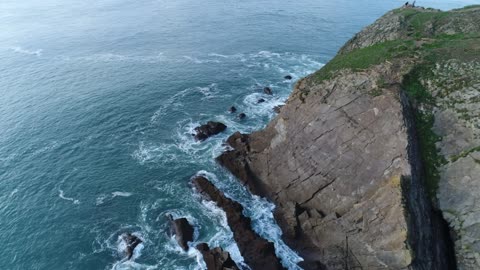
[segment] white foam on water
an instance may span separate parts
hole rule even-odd
[[[137,263],[131,260],[128,260],[124,261],[118,261],[115,263],[113,265],[111,269],[114,270],[147,270],[162,269],[157,265],[149,265]]]
[[[272,58],[277,57],[275,58],[281,57],[281,55],[280,53],[276,53],[268,51],[260,51],[257,53],[251,54],[249,55],[253,58]]]
[[[18,189],[16,188],[13,190],[12,191],[9,196],[10,198],[14,196],[18,191]]]
[[[96,198],[96,203],[97,207],[98,205],[102,205],[104,202],[108,197],[106,194],[102,194]]]
[[[112,192],[112,198],[119,197],[129,197],[133,195],[132,193],[128,192],[118,191],[114,191],[116,192]]]
[[[14,47],[10,47],[10,49],[17,53],[29,55],[33,55],[38,57],[42,56],[43,49],[31,50],[25,49],[21,47],[17,46]]]
[[[220,63],[222,62],[218,60],[206,59],[200,59],[195,57],[187,56],[182,56],[183,58],[188,60],[192,62],[197,64],[212,63]]]
[[[80,201],[76,199],[69,197],[65,197],[64,195],[64,191],[60,189],[59,190],[59,196],[60,198],[68,201],[72,201],[72,203],[77,205],[80,204]]]
[[[162,62],[167,60],[167,59],[162,52],[156,54],[150,55],[125,55],[113,53],[107,53],[101,53],[78,57],[74,58],[68,57],[62,57],[63,60],[72,61],[70,60],[77,61],[100,62],[130,62],[151,63],[157,63]]]
[[[169,163],[176,162],[178,157],[176,152],[178,148],[173,144],[146,144],[145,142],[141,141],[137,150],[132,153],[132,157],[138,161],[142,165],[154,163],[161,164],[165,164]]]
[[[260,235],[266,239],[274,243],[276,254],[282,260],[282,264],[288,269],[301,270],[297,263],[304,260],[300,256],[283,242],[282,237],[282,232],[279,226],[277,225],[273,215],[275,205],[267,201],[266,199],[253,195],[253,200],[246,205],[250,206],[245,208],[252,220],[254,230]]]

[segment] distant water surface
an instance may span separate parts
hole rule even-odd
[[[186,217],[195,225],[197,238],[194,244],[204,242],[227,249],[238,262],[242,260],[222,212],[212,204],[202,202],[187,183],[193,174],[204,174],[230,196],[244,204],[257,232],[275,243],[278,254],[287,268],[294,269],[300,258],[280,240],[281,234],[272,217],[273,204],[249,194],[225,171],[212,160],[224,150],[222,143],[233,131],[249,132],[262,128],[274,115],[271,108],[284,102],[296,80],[316,70],[335,55],[340,46],[354,34],[390,9],[402,5],[403,1],[342,0],[338,1],[307,0],[287,1],[242,0],[204,1],[180,0],[102,0],[98,1],[62,0],[2,0],[0,4],[0,194],[0,220],[2,251],[0,255],[0,269],[200,269],[204,264],[194,249],[185,254],[166,233],[165,214],[170,213],[177,217]],[[200,144],[190,136],[194,127],[209,120],[223,121],[229,127],[225,133]],[[129,230],[145,240],[131,262],[122,262],[120,235]],[[417,1],[417,3],[444,9],[460,7],[474,1]],[[248,118],[242,122],[225,110],[234,104]],[[266,97],[260,89],[270,85],[275,95]],[[282,79],[287,74],[294,76],[292,81]],[[258,98],[263,98],[267,101],[257,105]]]

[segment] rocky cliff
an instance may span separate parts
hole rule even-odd
[[[476,203],[480,196],[480,39],[480,7],[472,6],[447,12],[420,8],[403,8],[391,11],[353,37],[329,63],[317,72],[299,81],[280,113],[266,128],[252,134],[234,134],[227,140],[233,149],[221,155],[217,160],[234,174],[254,193],[268,198],[276,204],[276,218],[283,230],[285,240],[305,258],[302,266],[306,269],[456,269],[480,269],[480,208]]]

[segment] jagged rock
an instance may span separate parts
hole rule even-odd
[[[246,114],[244,113],[240,113],[238,116],[239,119],[242,120],[246,118]]]
[[[293,79],[292,78],[292,76],[291,75],[288,75],[284,76],[284,79],[289,80]]]
[[[122,235],[122,240],[125,242],[126,246],[125,253],[127,260],[130,260],[132,257],[135,249],[142,241],[140,238],[128,232]]]
[[[377,96],[369,93],[380,78],[385,77],[392,81],[401,81],[400,72],[394,68],[404,65],[381,65],[360,73],[345,72],[317,86],[307,78],[299,83],[279,115],[265,129],[250,135],[235,133],[227,141],[236,150],[225,152],[217,160],[240,179],[255,194],[268,197],[275,202],[284,220],[279,222],[285,233],[287,243],[294,245],[308,261],[303,265],[317,265],[318,261],[330,269],[344,269],[346,247],[348,241],[349,265],[357,267],[381,268],[387,266],[394,269],[402,269],[418,263],[429,269],[446,269],[447,263],[435,251],[433,212],[420,186],[414,157],[409,152],[410,138],[408,127],[411,123],[404,111],[408,103],[398,87],[394,85]],[[414,240],[418,251],[428,259],[414,262],[407,243]],[[412,187],[412,193],[403,193],[401,186],[402,181]],[[292,203],[304,210],[289,215]],[[417,224],[409,223],[404,214],[407,210]],[[306,88],[310,93],[306,99],[299,98]],[[408,239],[409,231],[422,232]],[[410,202],[414,202],[418,210],[410,209]],[[408,198],[407,208],[403,199]],[[303,236],[304,240],[298,240],[298,235]]]
[[[236,107],[232,106],[231,106],[228,111],[230,113],[235,113],[237,111]]]
[[[274,107],[273,110],[274,112],[278,114],[279,113],[280,113],[281,108],[285,105],[278,105]]]
[[[458,268],[471,270],[480,268],[480,247],[477,242],[480,237],[480,215],[478,211],[478,201],[480,201],[480,127],[480,98],[480,61],[470,61],[450,60],[437,65],[432,71],[434,76],[424,80],[424,85],[436,98],[436,107],[433,112],[434,120],[433,131],[442,138],[436,145],[439,149],[442,156],[448,161],[439,168],[439,180],[437,196],[439,207],[453,231]]]
[[[171,231],[180,247],[185,251],[188,251],[189,248],[188,243],[193,241],[194,233],[194,229],[191,224],[190,224],[186,218],[173,219],[171,215],[168,216],[168,217],[170,221]]]
[[[269,87],[264,87],[263,92],[268,95],[273,95],[273,92],[271,88]]]
[[[261,98],[257,101],[257,103],[261,103],[265,102],[265,99]]]
[[[207,179],[201,176],[197,176],[192,180],[192,184],[196,189],[205,199],[213,201],[221,208],[225,211],[227,218],[227,222],[233,233],[234,238],[245,261],[245,263],[253,269],[262,269],[269,270],[284,269],[279,260],[275,254],[274,244],[262,238],[251,228],[251,220],[243,215],[243,209],[242,205],[228,198]]]
[[[222,132],[228,127],[222,123],[218,122],[210,121],[205,124],[195,128],[195,130],[196,134],[194,136],[196,140],[202,141],[212,136]]]
[[[230,254],[222,249],[218,247],[211,250],[207,243],[200,243],[196,247],[200,252],[206,264],[208,270],[240,270],[230,256]]]

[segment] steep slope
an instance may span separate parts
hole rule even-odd
[[[358,34],[343,47],[337,56],[319,71],[299,81],[287,102],[278,115],[265,129],[249,135],[234,134],[227,141],[234,149],[223,154],[217,159],[250,188],[253,193],[267,197],[277,204],[276,217],[284,232],[285,240],[299,251],[306,261],[303,265],[305,269],[408,269],[452,269],[456,267],[448,228],[438,209],[442,210],[454,236],[456,257],[460,269],[480,269],[478,238],[478,212],[475,205],[480,184],[478,150],[479,106],[480,8],[475,6],[447,12],[425,9],[402,8],[390,12]]]

